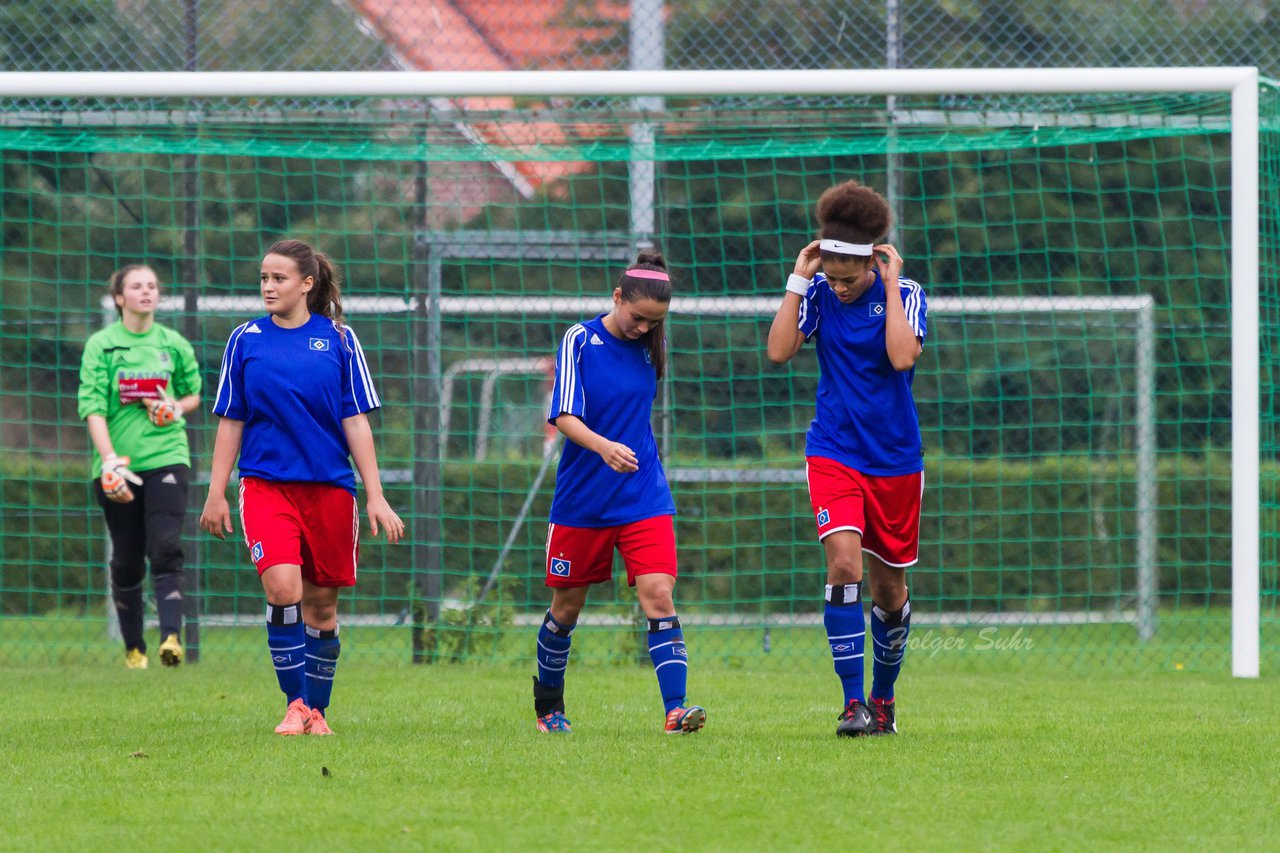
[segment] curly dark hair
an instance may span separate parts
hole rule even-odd
[[[820,226],[819,239],[833,239],[851,243],[878,243],[889,233],[892,219],[891,209],[884,197],[869,187],[860,184],[855,180],[849,180],[831,187],[822,193],[816,205],[816,217]]]

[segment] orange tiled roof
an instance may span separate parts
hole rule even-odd
[[[626,9],[607,0],[598,0],[596,10],[601,20],[618,22],[607,27],[577,27],[557,23],[565,4],[559,0],[350,0],[355,9],[410,67],[422,70],[474,71],[578,68],[609,65],[607,51],[587,58],[581,55],[580,46],[614,36],[626,17]],[[565,143],[564,129],[551,122],[540,122],[517,128],[479,122],[473,126],[486,140],[496,143],[516,140],[556,145]],[[513,166],[532,186],[539,187],[581,169],[581,164],[518,162]],[[488,110],[511,107],[511,98],[461,99],[463,107]]]

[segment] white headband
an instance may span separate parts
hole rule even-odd
[[[832,239],[821,239],[820,244],[820,251],[859,256],[872,256],[874,243],[861,244],[847,243]]]

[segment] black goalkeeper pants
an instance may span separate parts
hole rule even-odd
[[[100,480],[93,480],[94,493],[103,509],[112,545],[110,568],[112,595],[125,648],[146,651],[143,629],[145,613],[142,586],[148,562],[151,569],[162,638],[171,633],[180,634],[182,621],[184,552],[182,542],[182,529],[188,500],[189,468],[185,465],[174,465],[135,473],[144,481],[142,486],[129,485],[135,496],[131,503],[117,503],[106,499]]]

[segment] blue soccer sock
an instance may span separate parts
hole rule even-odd
[[[305,654],[306,637],[304,624],[301,618],[301,602],[289,605],[267,605],[267,624],[268,646],[280,687],[289,703],[300,698],[306,701]]]
[[[337,662],[340,654],[339,628],[335,625],[334,629],[325,631],[306,625],[305,654],[306,694],[309,706],[324,713],[329,704]]]
[[[910,626],[910,606],[908,598],[898,611],[887,612],[873,603],[870,623],[873,642],[873,676],[871,698],[890,701],[894,700],[894,684],[900,672],[902,660],[905,654]]]
[[[864,657],[865,625],[860,593],[861,583],[826,585],[824,622],[836,672],[841,682],[846,706],[853,698],[865,703],[864,686]]]
[[[544,687],[562,692],[571,645],[571,637],[574,625],[565,625],[557,621],[548,609],[541,626],[537,638],[536,657],[539,683]]]
[[[687,680],[687,652],[678,618],[674,614],[668,617],[648,620],[648,640],[649,652],[658,681],[666,713],[685,704]]]

